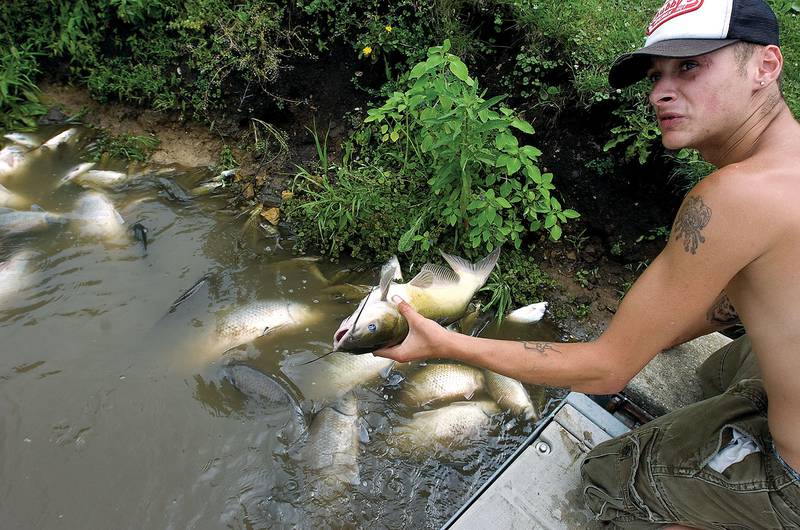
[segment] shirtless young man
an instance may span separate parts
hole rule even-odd
[[[558,386],[593,394],[618,393],[659,351],[742,320],[748,334],[713,355],[700,370],[706,400],[659,418],[626,435],[599,445],[588,455],[582,469],[587,502],[598,518],[624,528],[662,528],[670,523],[702,528],[800,528],[800,445],[800,127],[781,96],[779,79],[783,64],[775,16],[762,0],[667,0],[650,25],[646,47],[617,59],[609,76],[613,86],[626,86],[646,76],[651,80],[650,97],[667,149],[694,147],[719,169],[692,188],[682,203],[666,247],[628,292],[605,334],[590,343],[511,342],[470,337],[447,331],[401,302],[400,309],[409,322],[410,333],[403,343],[374,353],[400,361],[430,358],[455,359],[538,385]],[[749,454],[736,464],[730,454],[749,447]]]

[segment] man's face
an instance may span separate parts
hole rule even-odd
[[[724,146],[733,133],[747,118],[749,101],[752,94],[747,76],[740,71],[732,45],[710,53],[690,58],[653,58],[648,74],[652,84],[650,101],[655,110],[664,146],[669,149],[692,147],[703,151],[704,147],[718,149]]]

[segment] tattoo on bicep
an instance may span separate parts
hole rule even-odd
[[[732,304],[724,291],[718,297],[707,312],[707,319],[710,324],[726,327],[735,324],[740,321],[738,313]]]
[[[536,351],[542,355],[542,356],[547,357],[549,352],[562,353],[554,347],[552,343],[546,342],[533,342],[523,341],[522,344],[526,350],[531,350]]]
[[[686,200],[678,212],[673,229],[676,241],[683,238],[684,251],[695,254],[700,244],[706,241],[700,231],[709,223],[711,216],[711,209],[705,204],[700,196],[690,196]]]

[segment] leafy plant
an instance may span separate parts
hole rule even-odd
[[[9,50],[0,57],[0,130],[11,130],[30,129],[35,127],[37,118],[46,112],[46,107],[39,102],[39,91],[33,79],[39,71],[36,61],[36,54],[27,47],[21,49],[12,46]]]
[[[117,159],[143,161],[147,161],[160,142],[159,139],[152,135],[132,135],[128,134],[112,135],[105,133],[101,133],[90,148],[92,155],[92,159],[96,161],[105,156]]]
[[[491,250],[509,240],[519,249],[524,231],[546,229],[553,241],[561,237],[561,224],[580,215],[573,210],[563,210],[557,198],[551,195],[553,174],[541,172],[536,162],[541,152],[533,146],[520,144],[513,130],[533,135],[533,127],[526,121],[516,116],[512,109],[499,104],[506,96],[497,96],[487,100],[461,60],[449,52],[450,42],[445,40],[444,46],[430,47],[427,60],[419,63],[409,72],[407,90],[394,92],[381,107],[369,110],[365,123],[376,123],[384,150],[392,152],[406,174],[421,167],[427,169],[432,211],[455,231],[455,237],[466,237],[467,248]],[[407,250],[426,220],[423,216],[401,238],[400,250]]]
[[[619,108],[613,113],[623,120],[623,124],[610,129],[613,136],[602,148],[606,152],[621,145],[625,147],[624,154],[625,161],[637,160],[641,166],[649,160],[655,140],[660,137],[661,133],[646,102],[641,101],[638,105],[631,109]]]

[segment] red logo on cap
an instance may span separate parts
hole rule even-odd
[[[667,0],[655,15],[648,27],[646,32],[647,36],[651,35],[657,28],[669,20],[679,16],[699,9],[703,5],[703,0]]]

